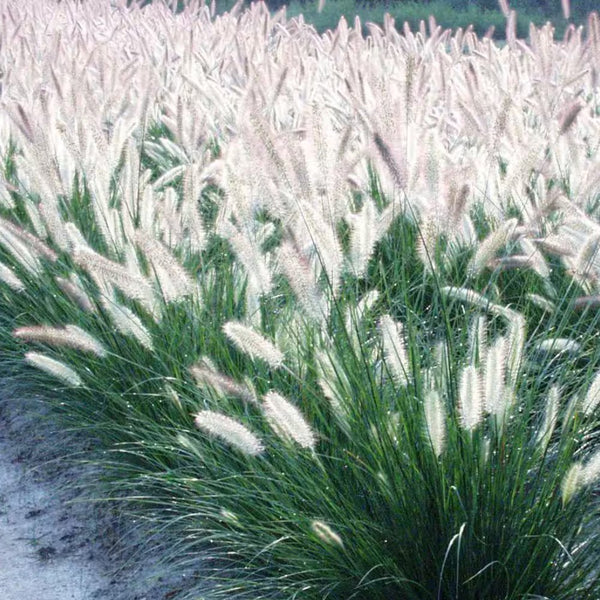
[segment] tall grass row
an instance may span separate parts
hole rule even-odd
[[[389,16],[365,38],[359,21],[319,36],[299,18],[271,15],[261,3],[218,16],[208,7],[192,1],[178,14],[162,3],[129,7],[123,2],[59,3],[2,0],[2,47],[0,223],[1,344],[6,373],[44,395],[64,425],[87,432],[94,444],[87,460],[103,469],[98,495],[122,500],[124,508],[163,534],[165,560],[175,568],[201,567],[199,579],[186,593],[191,598],[452,599],[598,598],[598,369],[598,188],[600,25],[597,14],[556,42],[551,27],[530,28],[528,41],[509,35],[505,47],[467,31],[398,31]]]

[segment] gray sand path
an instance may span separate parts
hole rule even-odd
[[[4,600],[87,600],[96,597],[98,592],[110,585],[109,579],[101,572],[90,554],[82,526],[69,517],[69,512],[43,485],[36,481],[33,473],[11,459],[6,440],[0,434],[0,597]]]
[[[123,557],[122,535],[135,540],[134,530],[128,532],[93,503],[79,502],[72,484],[78,477],[77,468],[65,466],[58,449],[54,448],[54,437],[44,435],[44,427],[38,427],[25,412],[11,410],[0,400],[0,600],[163,600],[175,597],[177,592],[186,587],[186,578],[160,577],[158,568],[151,559],[142,558],[141,563],[122,566],[115,559],[119,546]],[[147,544],[143,539],[137,543]]]

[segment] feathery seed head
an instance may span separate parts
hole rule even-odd
[[[410,375],[410,364],[408,356],[408,352],[403,337],[403,325],[399,322],[395,322],[390,315],[382,315],[379,323],[385,360],[387,366],[394,380],[400,385],[407,385]]]
[[[315,354],[315,358],[318,375],[318,384],[324,395],[329,400],[333,413],[346,431],[348,428],[348,422],[347,409],[345,403],[348,397],[345,392],[351,389],[348,379],[343,369],[336,359],[333,353],[323,349],[318,349]]]
[[[521,368],[524,347],[526,336],[526,325],[525,318],[520,314],[511,311],[506,314],[509,320],[508,341],[507,375],[510,383],[515,385]]]
[[[391,148],[379,133],[375,133],[373,139],[376,148],[384,163],[388,168],[396,186],[400,189],[405,189],[407,181],[407,175],[404,168],[399,165],[394,156]]]
[[[534,348],[539,351],[546,352],[552,352],[557,354],[562,353],[577,353],[581,348],[581,344],[580,344],[574,340],[566,338],[549,338],[537,343]]]
[[[422,213],[419,229],[419,234],[417,242],[417,253],[427,271],[437,271],[438,267],[435,260],[435,251],[438,240],[442,232],[442,227],[439,221],[439,216],[433,208]]]
[[[289,401],[274,391],[270,391],[264,396],[262,407],[267,420],[273,429],[282,440],[287,441],[293,441],[303,448],[314,450],[316,446],[316,436],[298,408]]]
[[[488,299],[473,290],[462,287],[445,286],[441,288],[442,293],[452,299],[476,306],[484,310],[489,310],[493,305]]]
[[[584,485],[584,470],[583,465],[579,462],[574,462],[571,466],[563,478],[561,485],[561,488],[563,505],[566,505],[570,500]]]
[[[102,344],[94,337],[76,325],[67,325],[63,327],[38,326],[20,327],[13,331],[14,336],[26,341],[36,341],[53,345],[70,347],[79,350],[93,353],[100,357],[106,356],[106,350]]]
[[[600,450],[596,450],[592,456],[588,459],[583,467],[582,473],[581,480],[583,484],[588,486],[596,483],[600,477]]]
[[[83,235],[79,229],[73,222],[68,222],[64,224],[65,235],[66,234],[71,251],[76,251],[80,249],[89,249],[89,246]]]
[[[594,414],[600,404],[600,371],[595,376],[581,404],[581,412],[586,416],[590,416]]]
[[[182,403],[176,390],[167,382],[164,386],[164,391],[168,399],[172,401],[175,406],[181,411],[183,412],[184,408]]]
[[[487,335],[487,317],[484,315],[477,315],[469,329],[469,338],[470,360],[473,364],[477,364],[485,362],[486,356],[488,350]]]
[[[259,296],[270,292],[273,286],[272,275],[267,261],[267,257],[262,251],[261,246],[255,238],[251,231],[243,228],[240,230],[227,221],[218,227],[218,233],[226,238],[231,245],[239,261],[244,268],[251,285],[256,291]]]
[[[555,428],[558,417],[560,402],[560,391],[559,387],[555,385],[549,390],[543,422],[536,437],[536,444],[540,446],[542,452],[545,452]]]
[[[260,454],[264,451],[264,447],[260,439],[242,424],[235,420],[220,413],[208,410],[204,410],[194,415],[194,420],[196,427],[215,437],[219,438],[249,456],[256,456]]]
[[[593,233],[587,236],[579,251],[575,256],[573,260],[573,266],[574,274],[584,282],[588,279],[593,278],[597,276],[598,267],[597,263],[599,258],[598,254],[600,247],[600,233]]]
[[[240,523],[239,517],[233,512],[224,508],[221,508],[220,513],[220,517],[225,521],[232,525],[239,525]]]
[[[509,219],[492,232],[486,239],[481,242],[475,254],[469,263],[468,270],[470,274],[474,276],[479,274],[495,256],[497,252],[503,248],[512,237],[518,223],[517,219]]]
[[[469,365],[463,369],[460,379],[459,394],[459,402],[458,406],[460,421],[464,429],[470,432],[474,430],[481,422],[483,417],[483,397],[481,387],[481,378],[479,369],[473,365]]]
[[[5,231],[0,228],[0,244],[4,246],[12,255],[19,264],[32,275],[38,275],[42,272],[42,267],[37,254],[32,249],[32,248],[15,236],[9,231]]]
[[[42,257],[54,263],[58,259],[58,255],[36,236],[8,220],[0,218],[0,237],[7,240],[8,245],[12,244],[16,248],[25,247],[31,255],[37,258]]]
[[[343,549],[344,547],[343,541],[340,535],[335,532],[328,524],[320,520],[314,520],[311,525],[311,528],[314,534],[323,542],[328,545],[337,546]]]
[[[59,277],[55,278],[56,283],[65,294],[83,310],[86,312],[94,312],[95,308],[85,291],[83,290],[77,277],[75,276],[70,280]]]
[[[201,360],[197,363],[188,369],[199,385],[206,385],[213,389],[219,394],[223,396],[235,396],[251,403],[256,403],[256,398],[249,388],[239,383],[216,370],[208,361]]]
[[[100,357],[106,356],[107,352],[103,345],[93,336],[81,328],[75,325],[68,324],[64,327],[65,335],[65,344],[77,349],[93,353]]]
[[[433,348],[433,355],[432,353],[433,362],[432,366],[428,368],[422,369],[422,373],[425,389],[437,389],[442,395],[448,388],[448,384],[449,380],[452,376],[449,370],[450,365],[449,358],[449,350],[446,342],[437,342]]]
[[[530,301],[538,307],[550,314],[554,313],[556,309],[556,305],[552,302],[546,298],[537,294],[529,293],[526,296]]]
[[[507,17],[509,16],[510,10],[508,3],[508,0],[499,0],[500,7],[504,16]]]
[[[442,401],[438,391],[433,388],[426,393],[425,397],[424,406],[425,416],[428,434],[434,451],[438,458],[443,453],[446,437],[446,428],[445,413]]]
[[[12,289],[17,292],[25,291],[25,286],[21,280],[16,276],[11,268],[1,263],[0,264],[0,280],[8,285]]]
[[[564,111],[559,123],[559,135],[563,135],[569,131],[583,108],[583,105],[578,101],[573,101]]]
[[[502,417],[506,409],[505,399],[505,372],[507,356],[507,349],[508,343],[506,338],[502,336],[496,339],[489,349],[486,358],[484,366],[485,386],[485,408],[487,412],[498,417]]]
[[[364,274],[376,244],[377,240],[377,226],[376,221],[377,215],[374,202],[369,198],[366,199],[361,210],[356,214],[352,215],[351,227],[352,233],[350,247],[350,263],[357,277],[362,277]]]
[[[61,216],[57,200],[53,198],[46,197],[38,206],[39,213],[43,221],[45,228],[50,235],[54,243],[63,251],[69,251],[69,240],[64,228],[64,222]]]
[[[531,267],[539,276],[547,280],[550,275],[550,269],[543,255],[531,239],[523,237],[518,241],[524,253],[524,258],[528,259]]]
[[[242,352],[254,359],[259,359],[264,361],[272,367],[277,368],[283,364],[284,356],[282,352],[270,341],[249,327],[240,322],[230,321],[224,324],[223,329],[228,339]]]
[[[135,235],[135,241],[142,250],[152,266],[160,287],[163,296],[166,302],[170,302],[177,301],[193,293],[194,289],[194,285],[189,275],[184,268],[164,245],[142,230],[136,230]]]
[[[127,307],[119,304],[108,298],[102,298],[102,307],[110,317],[119,332],[126,336],[133,337],[143,346],[149,350],[153,350],[152,336],[136,314]]]
[[[61,380],[71,386],[76,387],[82,385],[82,381],[78,374],[72,369],[63,363],[59,361],[42,354],[34,352],[29,352],[25,354],[25,361],[29,364]]]
[[[277,254],[280,269],[286,276],[302,308],[306,314],[317,322],[322,322],[326,317],[328,311],[320,291],[312,268],[307,258],[289,242],[284,242],[279,248]]]
[[[73,260],[80,266],[86,269],[91,276],[96,280],[101,288],[105,288],[107,284],[113,285],[129,298],[139,300],[147,306],[153,306],[154,300],[154,295],[150,284],[147,279],[139,275],[134,274],[124,265],[114,262],[91,250],[82,248],[76,248],[73,252]]]

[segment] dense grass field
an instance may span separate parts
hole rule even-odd
[[[599,332],[600,223],[600,20],[597,14],[556,42],[552,27],[531,28],[525,41],[510,25],[502,47],[469,31],[445,32],[432,21],[419,31],[399,30],[388,16],[381,27],[356,21],[320,35],[298,18],[270,14],[261,3],[218,16],[194,1],[177,13],[158,1],[141,9],[116,1],[2,0],[0,148],[0,342],[3,374],[45,398],[62,426],[83,432],[91,439],[87,460],[103,473],[98,495],[120,500],[124,509],[163,536],[165,561],[174,569],[202,565],[203,580],[186,597],[361,600],[596,600],[600,597],[598,519],[600,367]]]

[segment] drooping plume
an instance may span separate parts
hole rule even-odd
[[[285,441],[292,441],[296,443],[301,447],[307,449],[314,450],[316,445],[316,437],[310,426],[298,408],[289,401],[276,392],[272,391],[264,395],[262,407],[267,420],[276,433],[280,437]]]
[[[223,326],[223,330],[230,341],[242,352],[254,359],[262,360],[274,368],[278,368],[283,364],[284,356],[282,352],[270,341],[249,327],[240,322],[230,321]]]
[[[256,436],[247,428],[237,421],[225,415],[209,410],[203,410],[194,415],[194,420],[196,427],[215,437],[219,438],[244,453],[250,456],[256,456],[260,454],[264,451],[264,447],[260,439]]]
[[[71,386],[76,387],[82,385],[82,381],[78,374],[71,368],[60,361],[39,353],[33,352],[29,352],[25,354],[25,361],[29,364],[61,380]]]

